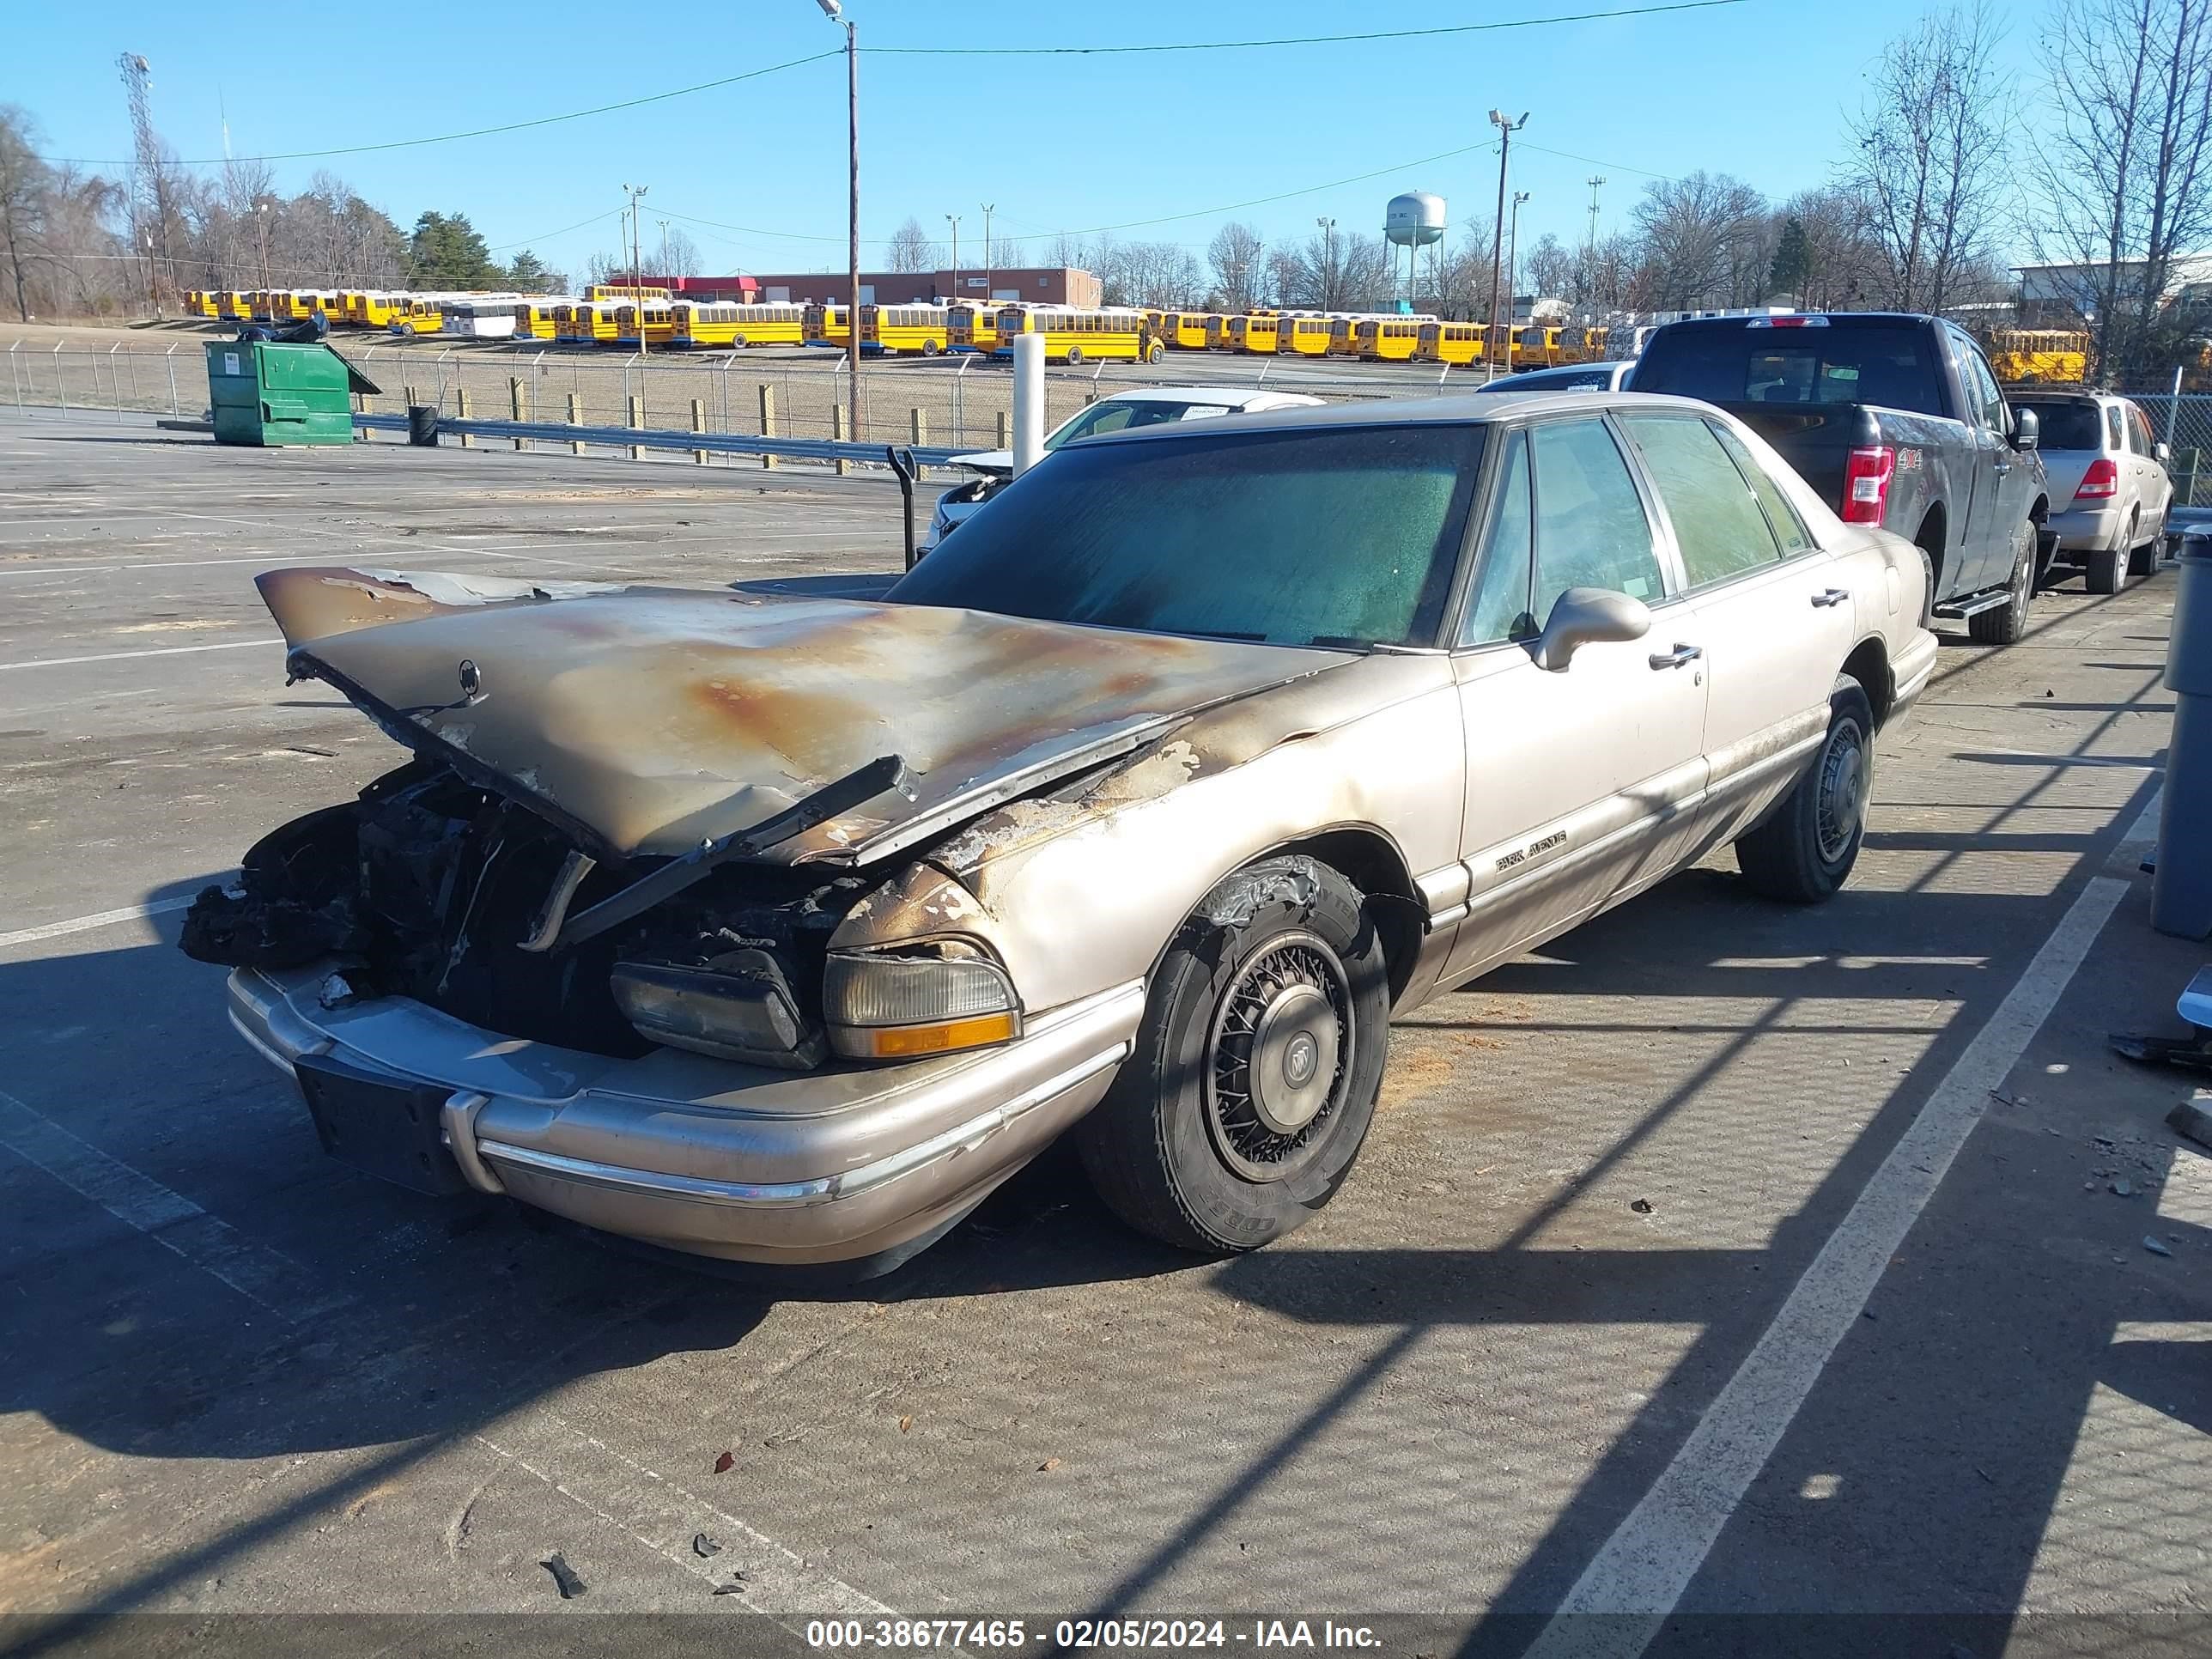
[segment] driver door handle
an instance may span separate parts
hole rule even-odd
[[[1848,589],[1829,588],[1811,596],[1810,603],[1816,608],[1828,608],[1842,604],[1850,598]]]
[[[1670,653],[1652,654],[1647,659],[1652,670],[1662,670],[1680,667],[1702,657],[1702,648],[1697,646],[1678,642]]]

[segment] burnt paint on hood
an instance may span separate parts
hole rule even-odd
[[[674,854],[754,825],[872,759],[896,752],[920,778],[915,800],[889,794],[771,850],[780,862],[832,856],[1018,771],[1048,779],[1055,757],[1079,759],[1119,733],[1354,660],[1347,653],[1127,632],[960,610],[824,599],[769,599],[724,592],[501,581],[331,568],[270,572],[258,584],[292,647],[292,671],[335,684],[403,743],[453,757],[464,770],[598,839],[599,853]]]

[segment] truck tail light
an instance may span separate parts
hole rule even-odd
[[[1895,471],[1896,450],[1885,445],[1852,449],[1848,456],[1842,517],[1846,523],[1879,525],[1884,521],[1888,491]]]
[[[2091,464],[2076,491],[2075,499],[2078,501],[2110,500],[2118,493],[2118,476],[2116,464],[2110,459],[2100,458]]]

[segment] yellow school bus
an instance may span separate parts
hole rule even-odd
[[[802,319],[802,343],[811,346],[826,346],[843,349],[850,344],[849,304],[834,305],[811,301],[805,306]]]
[[[388,330],[410,319],[409,307],[415,296],[406,292],[371,292],[362,295],[358,321],[361,326]]]
[[[1486,325],[1469,323],[1426,322],[1418,325],[1412,360],[1463,366],[1484,362]]]
[[[861,307],[860,337],[863,351],[935,356],[950,348],[950,316],[945,307],[931,305],[882,306],[871,304]]]
[[[1564,361],[1561,351],[1561,328],[1533,325],[1517,331],[1514,342],[1517,354],[1516,368],[1527,369],[1559,365]]]
[[[626,300],[635,296],[641,296],[647,300],[666,300],[672,297],[667,288],[651,285],[635,286],[625,284],[593,284],[586,288],[584,298],[590,301]]]
[[[222,320],[245,321],[251,318],[252,296],[249,291],[219,291],[213,295],[216,307],[215,316]]]
[[[750,345],[801,343],[805,307],[796,303],[751,303],[678,300],[672,305],[675,325],[672,343],[676,349],[719,347],[742,349]]]
[[[1225,332],[1226,349],[1261,355],[1275,354],[1280,324],[1284,319],[1276,313],[1255,312],[1228,319]]]
[[[2001,330],[1993,331],[1989,338],[1990,365],[2000,382],[2079,383],[2085,378],[2089,336],[2081,331],[2054,330]]]
[[[1404,362],[1414,359],[1424,329],[1433,325],[1413,318],[1394,319],[1363,319],[1352,325],[1353,355],[1370,362]]]
[[[429,335],[440,332],[443,327],[445,300],[442,296],[423,295],[393,296],[392,319],[388,325],[390,331],[405,337]]]
[[[1026,308],[1010,306],[1001,308],[998,320],[999,343],[993,356],[1012,357],[1013,337],[1027,332],[1044,337],[1046,360],[1076,364],[1095,361],[1161,362],[1165,348],[1152,331],[1143,312],[1133,308],[1090,309],[1054,307]]]
[[[514,322],[512,338],[518,342],[532,340],[553,341],[556,337],[556,309],[561,302],[551,299],[517,301],[514,307]]]
[[[642,344],[647,348],[665,348],[673,341],[675,323],[672,301],[647,298],[641,302],[624,299],[614,310],[616,329],[613,343],[635,350]]]
[[[1209,324],[1213,320],[1208,313],[1199,312],[1168,312],[1162,314],[1159,335],[1167,345],[1176,349],[1201,350],[1207,349]]]
[[[1275,349],[1279,355],[1322,356],[1328,355],[1332,339],[1332,331],[1337,319],[1324,316],[1295,314],[1281,318],[1277,331]]]
[[[958,352],[989,351],[999,343],[997,322],[1001,307],[980,301],[966,301],[952,304],[948,312],[948,349]]]
[[[187,314],[207,319],[215,319],[218,314],[216,297],[212,291],[193,289],[186,291],[183,297],[183,308]]]

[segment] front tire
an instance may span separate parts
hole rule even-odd
[[[1847,882],[1863,841],[1865,809],[1872,784],[1874,724],[1867,694],[1856,680],[1841,677],[1832,694],[1828,734],[1812,766],[1770,816],[1735,843],[1739,869],[1753,890],[1771,900],[1798,904],[1823,903]]]
[[[1066,351],[1065,361],[1069,366],[1079,365],[1085,359],[1085,354],[1079,346],[1071,345]]]
[[[1213,1255],[1257,1249],[1292,1231],[1328,1204],[1351,1170],[1370,1123],[1385,1058],[1389,993],[1382,944],[1361,894],[1341,872],[1307,857],[1281,856],[1258,861],[1219,883],[1184,925],[1157,969],[1133,1052],[1103,1102],[1077,1127],[1076,1145],[1091,1182],[1103,1201],[1135,1230],[1182,1249]]]
[[[2031,519],[2022,520],[2013,538],[2014,562],[2005,605],[1974,615],[1968,620],[1969,637],[1976,643],[1992,646],[2009,646],[2023,636],[2035,586],[2036,522]]]
[[[1150,365],[1158,365],[1164,360],[1164,348],[1161,343],[1155,342],[1149,345],[1146,352],[1144,361]]]

